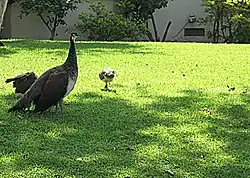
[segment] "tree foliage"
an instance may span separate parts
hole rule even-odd
[[[142,0],[119,0],[117,4],[119,8],[119,9],[127,18],[131,18],[137,21],[140,21],[145,22],[150,19],[151,19],[152,15],[157,9],[161,9],[162,8],[167,7],[170,0],[146,0],[148,1]]]
[[[205,7],[205,11],[208,15],[204,18],[201,19],[202,23],[206,24],[210,23],[213,25],[213,29],[208,33],[213,42],[218,42],[220,41],[232,43],[250,43],[250,0],[203,0],[203,4],[206,8]]]
[[[8,0],[8,6],[11,6],[12,4],[20,2],[22,0]]]
[[[73,11],[77,9],[77,4],[81,2],[80,0],[22,0],[20,1],[21,9],[22,7],[20,16],[23,17],[24,15],[28,15],[34,13],[38,16],[39,16],[42,21],[46,26],[50,33],[50,40],[53,40],[55,36],[56,30],[56,28],[60,25],[66,25],[64,18],[67,14],[69,10]]]
[[[76,27],[83,33],[87,32],[89,41],[90,40],[103,41],[116,41],[120,40],[129,39],[135,40],[140,38],[147,30],[147,28],[143,25],[135,23],[135,22],[125,18],[122,15],[108,10],[104,4],[100,1],[95,2],[97,3],[90,2],[90,10],[94,13],[90,13],[82,12],[79,16],[80,23]]]
[[[138,23],[145,24],[148,26],[148,21],[151,20],[152,20],[155,36],[156,40],[155,38],[154,40],[152,34],[148,32],[147,34],[150,40],[153,41],[158,41],[158,34],[156,24],[153,13],[156,12],[157,9],[166,8],[171,0],[119,0],[117,4],[118,5],[118,9],[125,17],[134,21]]]

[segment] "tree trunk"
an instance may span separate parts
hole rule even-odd
[[[149,39],[149,41],[154,41],[153,35],[152,35],[150,31],[146,31],[148,32],[146,34]]]
[[[154,41],[154,39],[150,31],[148,30],[147,30],[146,34],[149,40],[150,41]],[[149,28],[149,22],[147,21],[146,23],[146,27]]]
[[[0,32],[2,28],[2,26],[3,20],[5,11],[6,11],[8,0],[1,0],[0,3]]]
[[[58,18],[55,14],[53,26],[51,32],[50,30],[51,33],[50,40],[54,40],[56,32],[56,29],[58,25],[57,19],[58,21]]]
[[[51,34],[49,40],[54,40],[55,36],[55,31],[57,31],[53,28],[51,32],[50,31]]]
[[[4,15],[5,12],[7,7],[8,1],[9,0],[1,0],[0,3],[0,31],[1,33],[3,21]],[[3,44],[4,43],[0,42],[0,46],[3,46]]]
[[[172,23],[173,22],[169,21],[165,29],[164,35],[162,39],[162,42],[165,42],[166,40],[167,35],[170,27]]]
[[[56,29],[58,25],[57,19],[58,20],[56,15],[53,21],[55,22],[52,24],[47,21],[46,20],[43,16],[42,14],[38,14],[38,15],[41,19],[48,29],[50,33],[50,38],[48,39],[53,40],[54,40],[55,35],[56,33]]]
[[[159,36],[158,38],[158,33],[156,25],[155,19],[152,13],[151,17],[153,28],[155,36],[155,41],[160,41]]]

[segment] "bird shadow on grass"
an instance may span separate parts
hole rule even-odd
[[[153,102],[143,107],[139,107],[127,100],[111,97],[107,94],[89,93],[76,94],[70,103],[65,105],[65,114],[60,116],[50,112],[39,118],[35,115],[20,114],[22,118],[12,113],[6,114],[6,106],[1,107],[0,115],[6,117],[1,117],[0,128],[0,145],[1,159],[0,168],[4,174],[11,170],[13,174],[19,175],[63,177],[67,176],[86,177],[112,177],[116,176],[125,177],[172,177],[168,173],[168,168],[178,177],[184,177],[190,175],[198,177],[246,177],[250,171],[249,165],[243,165],[248,162],[249,151],[245,148],[249,148],[249,132],[244,132],[249,126],[249,108],[245,107],[249,99],[249,95],[242,95],[242,105],[237,105],[225,102],[221,103],[216,103],[216,97],[224,98],[224,95],[211,96],[202,92],[193,90],[184,90],[182,96],[175,97],[159,96],[152,96]],[[7,103],[13,96],[6,96],[1,95],[0,101]],[[215,111],[211,114],[199,109],[206,107]],[[212,144],[216,147],[220,151],[214,151]],[[205,142],[199,142],[202,138]],[[233,161],[228,158],[234,157]]]

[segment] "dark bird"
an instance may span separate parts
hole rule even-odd
[[[24,110],[30,107],[33,102],[35,106],[34,112],[42,112],[55,105],[57,106],[59,103],[61,114],[63,111],[62,104],[63,100],[73,89],[77,80],[78,72],[77,58],[75,48],[75,40],[78,34],[74,33],[71,33],[70,38],[70,46],[67,59],[63,64],[50,69],[43,73],[31,86],[25,93],[22,97],[13,107],[8,110],[10,113],[11,111]]]
[[[110,68],[106,68],[102,70],[99,74],[99,78],[104,82],[105,82],[105,86],[103,90],[107,91],[111,91],[113,90],[109,89],[108,84],[110,84],[113,80],[117,74],[116,75],[116,71]]]
[[[228,85],[227,84],[228,91],[234,91],[235,89],[235,87],[231,87]]]
[[[29,72],[19,75],[16,76],[12,78],[9,78],[4,82],[8,83],[13,82],[13,88],[15,88],[15,93],[19,93],[24,94],[34,82],[37,78],[37,75],[33,72]]]

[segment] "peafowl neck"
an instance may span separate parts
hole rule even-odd
[[[67,59],[66,60],[64,64],[68,70],[72,71],[73,72],[77,72],[77,58],[76,53],[74,40],[71,37],[70,40],[70,46]]]

